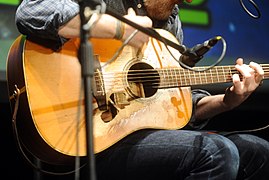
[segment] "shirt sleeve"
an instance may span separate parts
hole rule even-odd
[[[79,13],[79,7],[78,3],[74,0],[24,0],[17,9],[15,19],[16,24],[18,29],[20,33],[30,36],[33,34],[40,38],[44,38],[56,41],[62,44],[66,41],[66,39],[58,35],[58,30],[60,26],[64,24],[75,16]]]
[[[212,95],[210,93],[204,90],[200,89],[195,89],[193,90],[192,91],[192,101],[193,103],[192,114],[191,118],[189,122],[184,128],[185,129],[201,129],[207,125],[210,119],[208,119],[201,121],[197,122],[194,116],[196,110],[197,104],[199,101],[200,100],[204,97]]]
[[[181,45],[183,42],[183,33],[182,26],[179,16],[179,9],[177,5],[175,5],[175,6],[170,17],[169,17],[167,22],[165,26],[165,29],[169,31],[170,32],[175,35],[175,36]]]

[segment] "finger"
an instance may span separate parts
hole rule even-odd
[[[236,63],[235,67],[243,76],[243,77],[247,78],[254,74],[255,72],[255,70],[248,65],[244,64],[241,65],[237,64]]]
[[[235,87],[230,90],[233,90],[234,88],[237,89],[241,86],[241,84],[240,78],[239,74],[233,74],[232,78],[234,86]]]
[[[243,80],[241,77],[243,84],[244,82],[244,86],[248,87],[253,81],[254,77],[254,69],[253,69],[248,66],[244,64],[242,65],[236,65],[237,70],[240,72],[243,77]]]
[[[242,58],[238,58],[236,61],[236,64],[241,65],[243,65],[243,59]]]
[[[240,81],[240,77],[239,74],[233,74],[232,79],[233,79],[233,83],[238,83],[239,82],[240,84],[241,79]]]
[[[135,16],[136,16],[136,14],[133,8],[129,8],[128,11],[128,15]]]
[[[258,83],[260,83],[264,77],[264,71],[262,67],[258,64],[254,62],[250,62],[249,66],[254,69],[255,73]]]

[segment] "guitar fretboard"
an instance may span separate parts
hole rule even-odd
[[[188,86],[195,85],[210,84],[221,83],[232,82],[232,78],[233,74],[237,74],[242,75],[236,70],[234,66],[216,66],[206,71],[200,71],[202,70],[206,68],[207,67],[197,67],[193,68],[198,71],[195,71],[186,69],[178,68],[172,68],[158,69],[158,72],[162,78],[162,79],[165,79],[160,83],[159,88],[176,87]],[[269,77],[269,65],[264,64],[262,66],[264,70],[264,79],[268,79]]]

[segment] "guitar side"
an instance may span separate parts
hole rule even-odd
[[[13,43],[9,51],[7,59],[7,83],[8,87],[9,99],[10,104],[12,113],[16,113],[16,115],[12,121],[15,134],[15,138],[17,138],[18,144],[22,150],[25,150],[26,154],[31,153],[45,162],[52,162],[56,164],[60,164],[64,162],[69,162],[73,161],[73,157],[71,157],[53,149],[44,139],[37,128],[35,120],[33,116],[32,108],[30,102],[28,98],[29,93],[26,89],[27,83],[25,75],[25,66],[24,62],[25,54],[24,52],[26,43],[27,41],[25,36],[19,36]],[[16,109],[16,103],[18,103],[18,109]],[[18,96],[18,91],[20,92]]]

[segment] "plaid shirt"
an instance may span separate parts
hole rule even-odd
[[[75,0],[23,0],[16,12],[16,17],[15,21],[19,31],[23,34],[31,36],[32,35],[38,36],[38,37],[47,39],[51,39],[61,43],[62,43],[66,40],[58,35],[58,31],[59,27],[71,19],[79,13],[79,6]]]
[[[15,21],[19,31],[23,34],[31,36],[33,35],[42,38],[55,40],[61,43],[65,42],[66,40],[58,35],[58,30],[60,26],[67,22],[79,13],[79,6],[76,0],[23,0],[16,12],[16,17]],[[167,30],[174,34],[181,44],[183,40],[182,30],[181,27],[181,23],[178,16],[178,7],[176,6],[172,14],[168,20],[163,22],[159,21],[153,19],[153,26],[156,28],[162,28]],[[146,12],[143,6],[138,8],[137,4],[143,4],[142,0],[125,1],[119,0],[104,0],[104,1],[110,9],[121,14],[127,14],[126,8],[132,7],[138,14],[142,15],[146,15]]]

